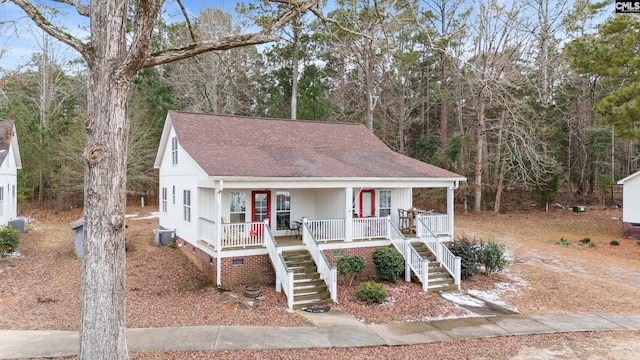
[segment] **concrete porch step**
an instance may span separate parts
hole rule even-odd
[[[333,303],[333,301],[329,298],[327,299],[308,300],[304,301],[294,301],[293,305],[293,309],[296,310],[301,309],[307,307],[311,307],[324,305]]]

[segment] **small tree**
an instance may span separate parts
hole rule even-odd
[[[404,258],[399,251],[392,247],[377,248],[372,254],[372,257],[379,279],[383,281],[387,281],[396,282],[404,270]]]
[[[6,253],[10,253],[16,250],[19,244],[19,241],[21,234],[18,230],[10,226],[4,226],[0,231],[0,256],[4,257]]]
[[[484,265],[485,269],[485,274],[490,275],[495,272],[502,270],[506,264],[505,251],[505,246],[498,243],[491,239],[487,244],[482,245],[482,250],[480,254],[480,262]]]
[[[470,278],[478,273],[478,261],[480,254],[480,246],[476,243],[471,241],[465,237],[463,237],[451,243],[449,249],[455,256],[459,256],[461,259],[461,279],[465,280]]]
[[[340,255],[336,257],[336,263],[338,272],[340,276],[349,277],[349,284],[350,286],[358,276],[363,273],[366,267],[366,261],[362,256],[358,255],[352,255],[348,256]]]

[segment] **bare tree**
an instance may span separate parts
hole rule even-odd
[[[132,79],[138,70],[192,57],[202,53],[264,43],[275,40],[275,33],[291,20],[318,4],[317,0],[298,1],[284,0],[279,16],[264,24],[262,30],[254,33],[228,36],[217,39],[193,39],[182,47],[150,52],[150,44],[155,25],[164,1],[140,0],[133,3],[123,0],[96,0],[86,4],[76,0],[56,0],[69,6],[90,23],[90,36],[87,42],[55,25],[28,0],[9,0],[21,8],[32,21],[46,32],[79,52],[86,62],[88,69],[87,119],[85,123],[87,141],[84,153],[85,173],[84,227],[85,233],[83,271],[81,296],[80,359],[125,359],[129,358],[126,341],[125,280],[125,258],[124,231],[126,196],[126,177],[129,125],[126,106]],[[132,12],[131,32],[128,12],[131,6]]]
[[[487,115],[492,107],[499,103],[501,98],[508,96],[510,90],[514,88],[513,84],[514,76],[518,78],[519,74],[514,64],[518,61],[521,51],[521,44],[527,40],[518,32],[519,14],[516,10],[516,6],[509,10],[494,0],[480,2],[475,22],[471,27],[474,46],[471,59],[467,62],[467,81],[472,92],[472,98],[474,102],[476,126],[475,137],[476,153],[474,175],[474,199],[473,210],[478,212],[482,210],[483,175],[487,172],[487,142],[488,136]]]

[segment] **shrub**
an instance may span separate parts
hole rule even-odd
[[[507,262],[505,256],[505,246],[497,243],[493,240],[489,240],[487,244],[482,245],[482,250],[480,254],[480,262],[484,265],[485,269],[485,274],[490,275],[495,272],[499,271],[503,269]]]
[[[555,242],[555,244],[563,246],[570,246],[571,244],[572,243],[568,240],[561,237],[561,239],[560,240]]]
[[[613,240],[610,242],[610,245],[615,246],[621,245],[620,244],[617,240]]]
[[[338,272],[340,276],[350,277],[349,281],[349,285],[351,285],[354,279],[364,272],[366,266],[366,262],[364,258],[359,255],[355,255],[347,256],[341,255],[343,256],[336,256],[336,263]]]
[[[4,226],[0,231],[0,256],[4,257],[6,253],[9,253],[15,251],[19,245],[19,241],[21,234],[18,230],[10,226]]]
[[[387,298],[388,294],[384,284],[372,281],[368,281],[362,283],[359,285],[355,295],[355,299],[359,301],[364,301],[368,304],[371,304],[375,303],[380,304],[385,302]]]
[[[392,247],[377,248],[372,254],[372,257],[379,280],[386,281],[396,282],[404,270],[405,264],[404,258],[399,251]]]
[[[583,238],[581,241],[580,239],[580,243],[584,244],[585,245],[589,244],[591,241],[591,239],[587,237]]]
[[[464,280],[470,278],[478,273],[478,264],[480,249],[479,245],[476,243],[471,241],[465,237],[463,237],[451,243],[449,247],[450,251],[456,256],[461,257],[461,279]]]

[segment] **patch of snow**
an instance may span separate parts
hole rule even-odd
[[[457,305],[464,306],[477,307],[481,307],[485,304],[481,301],[472,297],[462,293],[450,293],[444,292],[440,294],[443,298]]]
[[[481,317],[481,315],[479,315],[468,310],[463,308],[458,308],[465,312],[465,314],[461,315],[460,314],[442,315],[430,317],[425,317],[420,320],[421,321],[429,322],[432,321],[448,320],[455,319],[466,318],[477,317]]]
[[[472,295],[485,300],[501,306],[506,306],[506,303],[502,299],[503,296],[508,293],[512,293],[517,294],[521,293],[521,289],[529,286],[529,283],[523,279],[510,273],[506,270],[503,272],[515,281],[512,283],[502,282],[496,283],[494,289],[489,290],[485,291],[473,290],[469,290],[468,293]]]
[[[136,213],[132,214],[127,214],[126,213],[125,218],[133,218],[138,217],[138,214]]]
[[[141,217],[137,217],[131,219],[133,220],[145,220],[150,219],[159,218],[159,212],[150,212],[148,216]]]
[[[9,258],[18,258],[22,257],[22,254],[16,251],[11,252],[7,253],[4,255]]]

